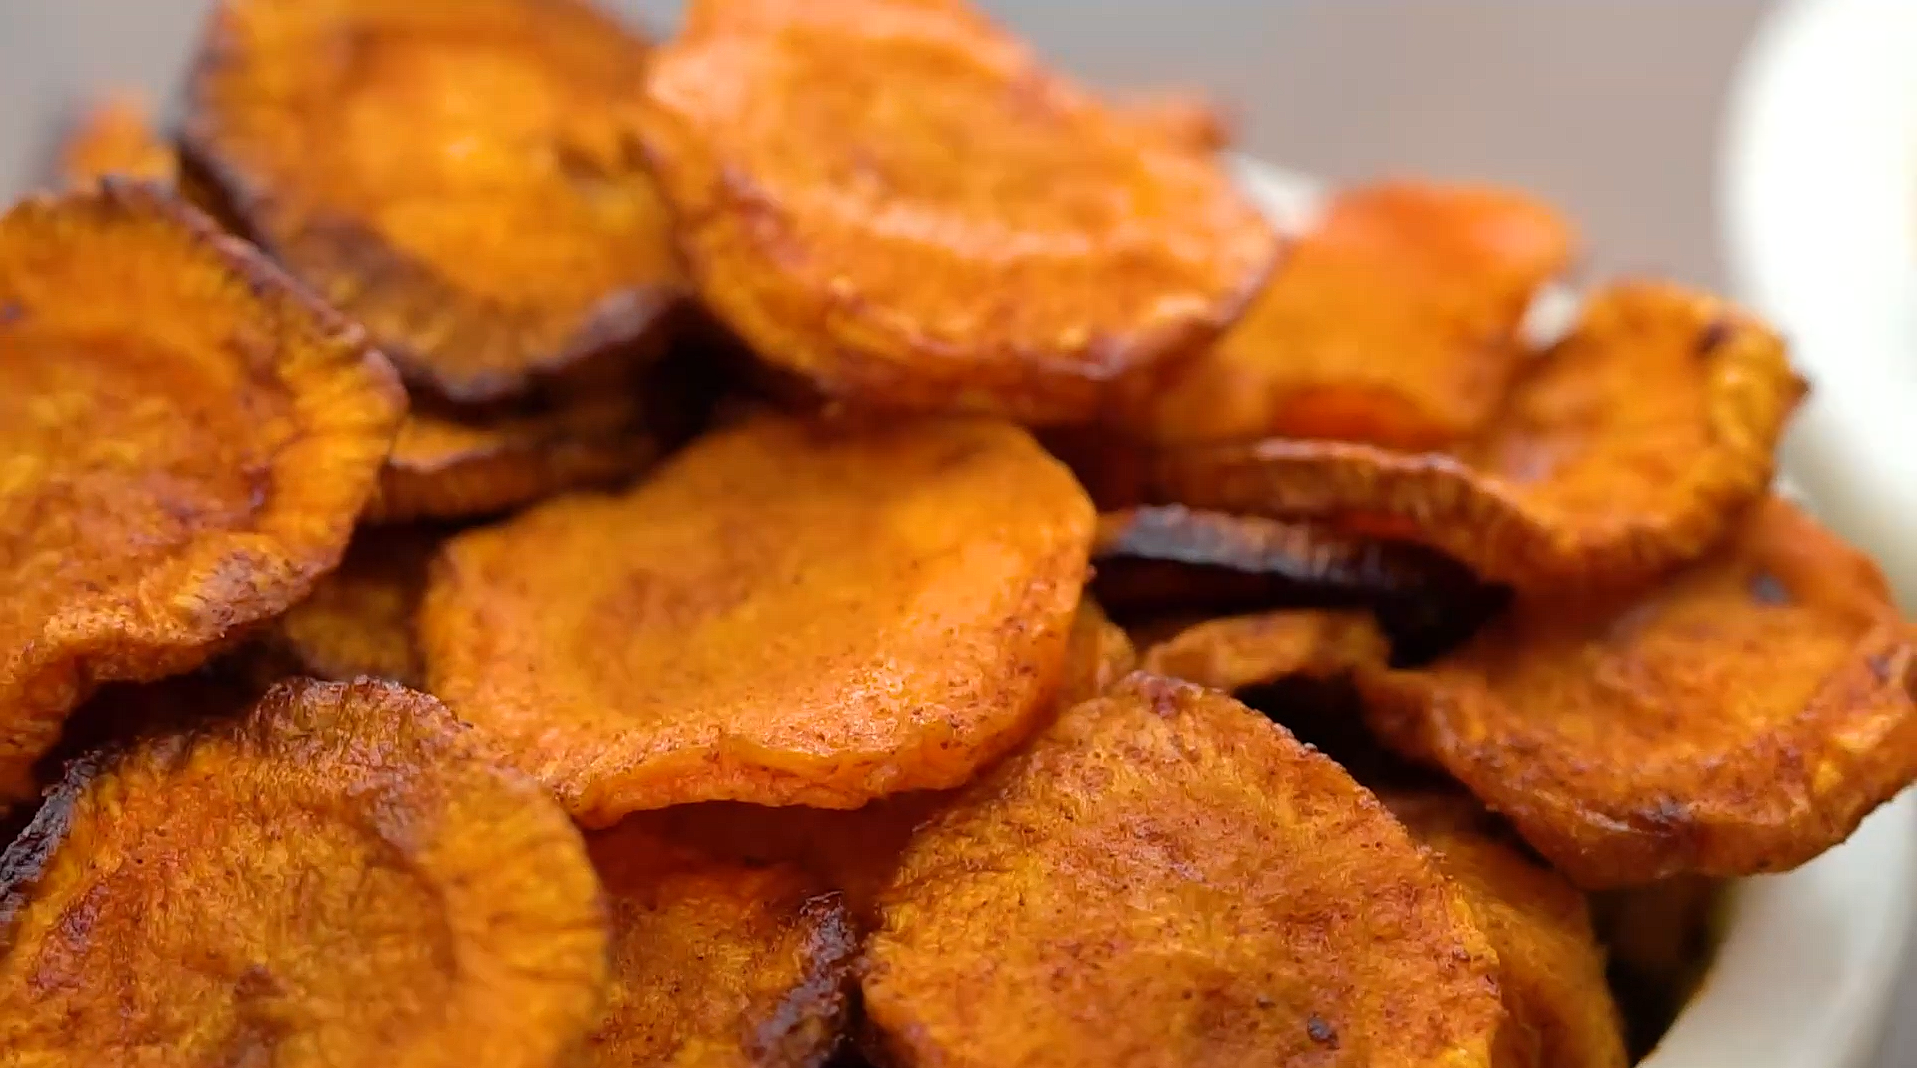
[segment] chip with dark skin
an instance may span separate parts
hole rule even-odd
[[[63,717],[102,681],[153,679],[188,670],[295,603],[339,560],[405,409],[405,396],[390,368],[359,331],[319,305],[256,253],[159,188],[109,179],[86,191],[27,199],[0,219],[0,467],[6,471],[0,502],[0,804],[32,793],[31,765],[55,743]]]
[[[163,730],[75,762],[22,836],[0,858],[0,1047],[18,1062],[51,1068],[120,1064],[191,1068],[219,1064],[552,1068],[573,1052],[594,1020],[606,975],[606,925],[598,885],[579,834],[535,784],[474,757],[465,728],[431,697],[380,681],[345,685],[298,681],[275,687],[246,715],[179,731]]]

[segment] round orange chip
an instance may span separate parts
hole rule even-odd
[[[863,986],[867,1018],[895,1063],[966,1068],[1013,1065],[1203,1068],[1209,1066],[1349,1064],[1388,1068],[1486,1066],[1500,1018],[1494,958],[1458,895],[1382,806],[1335,764],[1229,697],[1139,672],[1105,697],[1076,706],[917,831],[882,902],[883,926],[869,941]]]
[[[1406,453],[1353,443],[1287,440],[1170,450],[1161,456],[1155,478],[1163,496],[1189,505],[1274,515],[1328,517],[1377,535],[1417,539],[1450,553],[1491,579],[1536,588],[1624,583],[1644,579],[1699,555],[1727,533],[1740,509],[1762,495],[1773,471],[1773,447],[1804,388],[1775,333],[1720,300],[1663,284],[1627,282],[1594,294],[1576,331],[1521,378],[1490,430],[1452,453]]]
[[[656,835],[640,821],[595,834],[588,845],[610,902],[612,979],[606,1012],[575,1063],[580,1068],[630,1068],[639,1064],[692,1068],[817,1068],[841,1044],[852,984],[852,966],[859,944],[839,895],[827,892],[801,869],[785,865],[749,866],[730,863]]]
[[[404,396],[385,361],[367,348],[362,334],[313,302],[246,246],[216,232],[208,220],[154,188],[109,180],[93,191],[29,199],[0,219],[0,532],[0,802],[29,796],[31,763],[55,742],[63,716],[102,680],[155,678],[190,669],[252,624],[285,610],[337,563],[404,409]]]
[[[768,362],[807,375],[828,394],[883,407],[988,409],[1042,424],[1092,418],[1113,382],[1190,352],[1235,318],[1275,260],[1278,241],[1262,217],[1212,158],[1131,120],[1041,65],[1028,49],[965,4],[840,0],[771,6],[759,0],[704,0],[689,6],[687,32],[660,51],[649,74],[643,136],[663,188],[681,221],[680,242],[701,297]]]
[[[1448,770],[1574,880],[1587,887],[1639,884],[1676,874],[1738,875],[1792,868],[1844,839],[1867,813],[1917,777],[1917,673],[1911,636],[1875,567],[1789,504],[1774,498],[1757,506],[1726,546],[1651,592],[1582,605],[1562,596],[1520,605],[1458,652],[1421,671],[1359,671],[1373,727],[1395,748]]]
[[[109,175],[167,183],[175,181],[178,171],[175,149],[156,134],[151,123],[151,106],[145,95],[135,90],[122,88],[107,92],[90,104],[62,143],[59,163],[60,177],[71,186],[87,186]]]
[[[894,791],[954,786],[1019,739],[1051,707],[1063,674],[1068,631],[1081,591],[1095,516],[1081,489],[1021,429],[988,420],[956,418],[862,426],[759,415],[706,435],[626,495],[566,497],[448,542],[430,580],[419,624],[431,688],[490,739],[505,758],[553,787],[580,821],[603,826],[634,810],[716,798],[845,808]]]
[[[1287,610],[1205,620],[1146,650],[1141,665],[1145,670],[1227,692],[1268,684],[1295,675],[1326,677],[1345,673],[1360,665],[1382,665],[1390,659],[1390,645],[1369,612],[1323,610]]]
[[[328,684],[303,681],[276,686],[246,715],[140,741],[75,763],[21,838],[0,857],[0,1045],[14,1062],[44,1066],[278,1064],[551,1068],[579,1043],[594,1018],[606,972],[606,933],[598,887],[577,830],[534,785],[473,758],[462,726],[433,698],[388,683]]]
[[[416,687],[424,675],[414,641],[414,617],[425,586],[427,565],[448,533],[443,529],[421,526],[362,529],[350,545],[338,569],[318,580],[309,596],[274,622],[273,644],[290,655],[298,669],[319,678],[346,681],[365,676],[388,679]]]
[[[338,0],[221,0],[193,75],[184,142],[192,167],[216,180],[249,236],[346,314],[365,324],[410,380],[460,402],[485,400],[521,391],[534,376],[636,343],[659,323],[681,287],[668,237],[667,215],[628,131],[624,113],[639,99],[648,52],[645,43],[579,0]]]

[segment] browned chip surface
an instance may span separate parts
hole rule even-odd
[[[1654,591],[1602,604],[1580,604],[1561,598],[1521,605],[1458,652],[1422,671],[1360,672],[1373,725],[1391,745],[1452,773],[1573,879],[1589,887],[1638,884],[1680,873],[1731,875],[1792,868],[1846,837],[1865,814],[1917,776],[1917,716],[1911,636],[1874,565],[1791,505],[1774,497],[1758,505],[1727,545]]]
[[[609,898],[612,933],[612,981],[606,1014],[588,1041],[578,1067],[628,1068],[639,1065],[679,1068],[817,1068],[841,1042],[858,942],[840,899],[799,869],[788,865],[750,866],[728,862],[655,834],[641,819],[594,835],[588,845]]]
[[[1194,624],[1146,650],[1141,665],[1147,671],[1228,692],[1270,683],[1297,674],[1322,677],[1343,673],[1359,665],[1381,665],[1389,661],[1390,647],[1369,612],[1326,610],[1283,610],[1208,620]]]
[[[899,875],[882,898],[884,925],[867,944],[866,1013],[887,1052],[903,1064],[1021,1068],[1055,1065],[1139,1066],[1360,1065],[1382,1068],[1485,1065],[1500,1016],[1492,955],[1455,892],[1383,808],[1336,765],[1224,695],[1140,673],[1103,698],[1081,704],[973,786],[912,838]]]
[[[1700,554],[1729,530],[1739,510],[1762,494],[1773,469],[1772,449],[1804,387],[1789,365],[1779,338],[1760,323],[1717,299],[1662,283],[1621,283],[1593,294],[1578,329],[1521,378],[1486,434],[1449,453],[1408,453],[1351,443],[1288,440],[1171,450],[1160,458],[1157,487],[1166,497],[1188,505],[1239,512],[1331,518],[1376,534],[1419,540],[1454,555],[1491,579],[1534,588],[1615,584],[1646,578]]]
[[[863,425],[818,423],[761,414],[702,438],[625,496],[583,495],[551,502],[498,526],[453,538],[433,573],[419,620],[430,685],[512,761],[555,789],[582,822],[602,826],[631,811],[703,799],[853,808],[883,793],[954,786],[1021,737],[1050,708],[1062,678],[1070,620],[1078,603],[1094,520],[1090,504],[1065,470],[1015,427],[975,418]]]
[[[367,348],[362,335],[310,301],[245,246],[215,233],[209,221],[153,188],[110,181],[95,191],[25,200],[0,220],[0,801],[27,796],[29,765],[55,741],[62,716],[102,680],[155,678],[189,669],[247,626],[286,609],[339,559],[405,406],[386,361]]]
[[[425,586],[427,565],[447,533],[444,529],[419,526],[363,528],[352,541],[338,569],[318,580],[308,598],[291,609],[274,624],[274,643],[290,654],[300,670],[321,678],[347,682],[359,676],[383,677],[410,686],[418,686],[424,674],[414,641],[414,617]]]
[[[87,108],[61,145],[59,164],[60,177],[70,185],[84,186],[110,175],[168,183],[174,182],[178,171],[175,149],[157,135],[152,127],[150,102],[139,91],[121,88],[100,95]]]
[[[679,287],[663,207],[623,121],[639,94],[648,54],[645,44],[579,0],[329,0],[222,0],[194,70],[185,143],[194,163],[217,180],[251,237],[346,314],[364,323],[408,378],[457,400],[479,401],[519,391],[531,376],[634,341],[653,327]]]
[[[754,0],[702,0],[689,6],[686,32],[659,52],[647,80],[646,147],[682,225],[680,241],[701,297],[768,362],[806,375],[829,394],[877,405],[994,410],[1033,422],[1081,422],[1094,415],[1108,384],[1203,344],[1235,317],[1274,261],[1276,237],[1211,156],[1130,120],[1044,67],[1027,48],[963,3],[833,0],[775,6]]]
[[[550,1068],[583,1037],[598,1006],[605,970],[605,925],[597,887],[580,836],[535,785],[472,758],[461,726],[432,698],[386,683],[326,684],[304,681],[277,686],[246,716],[182,733],[164,734],[76,763],[21,839],[0,856],[0,1046],[14,1063],[48,1066],[240,1064]]]
[[[1088,596],[1082,600],[1074,617],[1068,643],[1065,669],[1057,700],[1060,708],[1066,708],[1100,694],[1134,669],[1137,658],[1129,636],[1108,618],[1096,601]]]

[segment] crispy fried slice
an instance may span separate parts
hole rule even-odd
[[[640,95],[647,45],[579,0],[336,0],[222,0],[193,75],[184,143],[195,169],[216,179],[251,237],[342,311],[365,324],[410,380],[460,402],[495,398],[522,390],[532,377],[635,342],[659,324],[681,286],[669,247],[666,212],[621,116]]]
[[[1136,664],[1136,653],[1126,632],[1111,621],[1093,598],[1086,596],[1080,603],[1069,636],[1065,670],[1057,701],[1062,709],[1099,695],[1132,671]]]
[[[1337,518],[1370,531],[1422,541],[1454,555],[1489,578],[1531,588],[1622,583],[1651,576],[1697,556],[1727,532],[1740,508],[1762,494],[1773,468],[1772,448],[1803,388],[1772,331],[1721,301],[1664,284],[1626,283],[1595,293],[1576,332],[1545,357],[1517,384],[1491,431],[1452,454],[1395,452],[1363,444],[1291,440],[1171,450],[1159,458],[1156,488],[1170,500],[1227,511]]]
[[[277,686],[245,717],[171,734],[77,762],[23,837],[0,858],[0,1045],[16,1062],[37,1065],[300,1063],[351,1066],[487,1065],[550,1068],[590,1027],[605,976],[605,925],[597,885],[578,834],[534,785],[472,757],[463,728],[436,700],[389,683],[327,684],[304,681]]]
[[[76,125],[69,131],[61,147],[59,169],[62,180],[72,186],[88,186],[109,175],[171,183],[177,178],[177,160],[173,147],[158,136],[152,126],[150,101],[137,90],[122,88],[106,92],[88,106]]]
[[[1144,670],[1228,692],[1272,683],[1294,674],[1323,678],[1344,673],[1359,665],[1382,665],[1390,659],[1389,644],[1368,612],[1323,610],[1290,610],[1220,618],[1201,622],[1146,650],[1142,663]]]
[[[1575,236],[1557,212],[1527,195],[1495,188],[1391,181],[1345,191],[1334,198],[1321,224],[1301,239],[1242,320],[1208,351],[1179,371],[1168,388],[1149,394],[1134,420],[1141,435],[1161,445],[1179,445],[1286,437],[1349,440],[1407,449],[1447,447],[1484,428],[1524,357],[1517,330],[1536,289],[1567,265]]]
[[[309,596],[275,622],[274,643],[290,654],[300,670],[320,678],[344,681],[366,676],[390,679],[411,686],[419,686],[423,673],[414,638],[414,617],[425,586],[427,565],[448,533],[443,529],[425,526],[361,529],[348,549],[338,570],[320,579]]]
[[[657,835],[640,820],[593,835],[588,845],[610,901],[613,977],[606,1015],[588,1040],[578,1068],[654,1065],[678,1068],[816,1068],[841,1042],[858,940],[841,901],[797,867],[737,865]]]
[[[883,902],[884,925],[867,944],[866,1013],[897,1064],[961,1067],[1058,1065],[1201,1066],[1356,1064],[1386,1068],[1485,1065],[1500,1015],[1492,954],[1459,898],[1378,802],[1334,764],[1238,703],[1212,692],[1139,672],[1105,697],[1076,706],[918,831]]]
[[[862,426],[759,415],[705,436],[624,497],[576,495],[449,541],[429,583],[419,630],[431,688],[500,747],[502,757],[553,787],[580,821],[603,826],[634,810],[716,798],[849,809],[883,793],[954,786],[1019,739],[1050,707],[1061,682],[1071,618],[1079,599],[1095,516],[1069,474],[1015,427],[986,420],[955,418]]]
[[[1038,424],[1087,420],[1116,379],[1155,376],[1155,366],[1206,342],[1237,315],[1270,267],[1278,250],[1274,233],[1212,158],[1132,122],[1040,64],[1028,49],[962,3],[838,0],[768,6],[760,0],[702,0],[689,6],[687,33],[660,51],[648,77],[643,137],[663,188],[682,222],[681,244],[702,299],[768,361],[807,375],[828,394],[882,406],[998,411]]]
[[[26,796],[30,764],[54,742],[62,717],[101,680],[155,678],[192,668],[250,624],[283,611],[338,561],[404,408],[404,396],[385,361],[366,347],[362,334],[310,300],[242,243],[217,234],[208,220],[154,189],[110,179],[95,190],[27,200],[0,219],[0,801]]]
[[[1680,873],[1734,875],[1793,868],[1846,837],[1864,815],[1917,776],[1917,679],[1910,629],[1895,610],[1876,567],[1792,506],[1773,497],[1753,511],[1730,544],[1647,594],[1582,605],[1561,597],[1519,606],[1459,651],[1422,671],[1359,672],[1374,727],[1390,745],[1451,772],[1574,880],[1590,888],[1642,883]]]
[[[1217,152],[1228,148],[1235,138],[1236,121],[1227,110],[1203,93],[1186,90],[1155,90],[1121,97],[1114,104],[1125,119],[1160,135],[1175,143],[1196,151]]]
[[[1596,939],[1586,898],[1557,874],[1497,838],[1497,829],[1474,801],[1453,794],[1388,792],[1380,797],[1419,842],[1437,851],[1440,869],[1459,887],[1499,961],[1498,982],[1507,1017],[1494,1047],[1493,1068],[1624,1068],[1628,1063],[1619,1013],[1606,983],[1605,954]]]

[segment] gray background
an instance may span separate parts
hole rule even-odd
[[[1115,86],[1171,85],[1204,88],[1237,109],[1245,147],[1266,158],[1337,179],[1407,171],[1521,183],[1555,199],[1581,220],[1593,270],[1655,271],[1710,285],[1721,279],[1711,202],[1717,123],[1729,74],[1764,5],[1753,0],[983,0],[1066,67],[1097,83]],[[0,191],[16,192],[38,178],[62,113],[102,83],[129,81],[163,94],[175,84],[201,18],[202,0],[0,0]],[[1907,979],[1881,1067],[1917,1065],[1917,981]],[[662,0],[629,0],[613,5],[664,31],[678,4]]]

